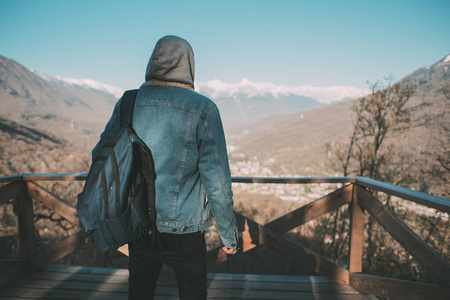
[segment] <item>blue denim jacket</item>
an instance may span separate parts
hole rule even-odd
[[[237,242],[237,228],[234,214],[230,172],[225,139],[219,112],[215,104],[209,99],[193,91],[184,88],[171,86],[147,86],[140,89],[137,96],[133,120],[133,127],[138,135],[152,151],[157,176],[156,183],[156,197],[157,227],[160,232],[179,234],[201,231],[212,226],[213,215],[219,232],[225,247],[236,248]],[[118,103],[102,137],[109,135],[119,124]],[[97,150],[93,149],[93,159]]]

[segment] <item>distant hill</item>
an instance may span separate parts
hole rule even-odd
[[[0,56],[0,116],[23,125],[34,128],[67,140],[70,145],[80,148],[88,149],[94,146],[112,111],[116,98],[107,94],[61,86],[45,80],[13,60]]]
[[[228,142],[230,149],[230,157],[232,161],[258,161],[264,166],[269,168],[276,174],[295,174],[304,176],[335,175],[332,170],[327,170],[325,164],[328,153],[325,153],[325,143],[349,138],[352,131],[351,106],[354,101],[347,101],[321,108],[289,114],[273,115],[250,125],[239,128],[230,132],[228,136]],[[435,159],[437,155],[450,147],[449,122],[450,102],[444,95],[442,90],[445,86],[450,90],[450,55],[431,66],[417,70],[409,76],[419,87],[416,94],[411,101],[415,103],[425,101],[433,103],[430,111],[436,113],[443,113],[447,114],[431,127],[415,129],[396,137],[392,141],[398,149],[402,148],[415,153],[415,157],[421,157],[421,159]]]
[[[209,97],[218,105],[226,131],[241,126],[250,124],[272,114],[289,113],[321,107],[322,107],[334,102],[338,102],[351,99],[368,93],[368,90],[363,90],[348,86],[315,87],[307,86],[293,86],[276,85],[272,83],[268,83],[252,82],[246,79],[236,84],[229,84],[216,79],[206,82],[195,82],[196,91]],[[119,99],[125,90],[89,79],[82,79],[64,78],[48,75],[34,70],[30,70],[35,74],[47,81],[62,87],[68,87],[81,90],[86,90],[109,94]]]
[[[61,78],[60,76],[51,76],[35,70],[29,70],[32,72],[47,81],[63,87],[68,87],[83,90],[87,90],[111,95],[118,99],[124,94],[124,90],[120,88],[106,84],[90,79]]]
[[[86,151],[76,151],[67,146],[67,141],[36,129],[21,125],[13,121],[0,117],[0,176],[15,175],[25,173],[51,173],[56,172],[65,173],[87,172],[90,162],[90,154]]]
[[[326,105],[310,98],[291,94],[286,95],[282,95],[277,98],[270,94],[260,95],[252,97],[246,96],[248,95],[238,94],[231,97],[216,98],[214,101],[217,105],[220,111],[226,133],[241,126],[250,125],[271,115],[276,114],[285,114],[322,107]]]
[[[323,107],[334,102],[339,102],[361,96],[369,92],[368,90],[363,90],[348,86],[315,87],[307,86],[292,86],[277,85],[270,83],[252,82],[246,79],[236,84],[228,84],[216,79],[205,83],[200,82],[196,82],[196,90],[200,93],[204,94],[212,99],[216,103],[220,110],[226,133],[239,127],[251,124],[273,114],[285,114],[308,110]]]
[[[89,79],[82,79],[64,78],[48,75],[35,70],[31,70],[8,58],[0,56],[0,103],[2,107],[0,116],[6,117],[21,124],[37,128],[67,139],[69,144],[86,149],[90,149],[97,139],[112,111],[113,105],[123,92],[122,89]],[[219,107],[226,134],[235,128],[251,124],[273,114],[282,114],[293,113],[323,107],[332,102],[339,102],[367,92],[353,87],[343,86],[320,87],[302,86],[292,87],[267,83],[252,82],[246,79],[236,84],[228,84],[216,79],[205,83],[196,82],[196,90],[201,93],[213,99]]]
[[[338,101],[334,104],[327,104],[334,99],[342,100],[345,95],[363,92],[347,87],[318,88],[307,91],[302,87],[292,88],[270,84],[255,83],[244,80],[236,85],[228,85],[216,80],[207,84],[197,83],[197,90],[213,98],[220,108],[230,150],[231,161],[257,161],[277,174],[320,175],[332,175],[324,164],[327,153],[324,153],[324,143],[348,138],[352,125],[350,107],[353,101]],[[54,140],[53,148],[78,149],[88,154],[97,141],[111,113],[117,98],[109,93],[115,90],[95,82],[53,79],[36,71],[31,71],[13,60],[0,56],[0,117],[4,117],[3,128],[12,122],[29,130],[40,132],[42,140],[27,139],[31,144]],[[419,69],[410,75],[413,81],[421,85],[413,101],[432,101],[434,111],[449,113],[449,100],[443,96],[442,88],[450,86],[449,77],[450,58],[446,57],[434,65]],[[449,145],[449,135],[439,124],[432,128],[423,128],[396,138],[398,145],[431,155]],[[19,127],[8,133],[8,139],[14,139],[13,131]]]

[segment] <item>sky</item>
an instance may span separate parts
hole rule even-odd
[[[368,82],[373,83],[390,75],[399,80],[418,69],[433,64],[450,54],[450,0],[412,0],[304,1],[300,0],[218,1],[181,1],[49,0],[0,0],[0,55],[13,59],[27,67],[51,75],[66,78],[88,78],[125,89],[135,88],[142,84],[147,63],[156,41],[163,36],[170,34],[185,38],[193,46],[196,63],[196,80],[202,82],[218,79],[228,83],[238,83],[244,78],[254,82],[267,82],[291,86],[327,86],[338,85],[368,88]]]

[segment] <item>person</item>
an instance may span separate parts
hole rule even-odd
[[[165,36],[156,43],[146,70],[145,83],[140,87],[136,99],[133,120],[133,126],[137,134],[152,151],[156,175],[156,200],[157,226],[163,247],[153,247],[151,233],[129,243],[129,299],[153,299],[159,274],[164,262],[175,271],[180,299],[206,299],[207,289],[205,229],[211,227],[213,216],[224,246],[223,251],[228,254],[234,254],[237,248],[238,232],[234,214],[230,171],[224,133],[218,108],[210,99],[194,91],[194,74],[195,68],[193,51],[188,41],[176,36]]]

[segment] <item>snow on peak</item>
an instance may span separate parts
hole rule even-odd
[[[340,86],[316,87],[307,85],[297,86],[278,85],[268,82],[252,82],[245,78],[243,78],[239,83],[233,84],[225,83],[218,79],[215,79],[204,83],[200,82],[195,83],[196,89],[214,99],[221,97],[230,97],[240,93],[245,94],[250,97],[267,94],[272,94],[277,100],[280,95],[286,95],[291,94],[308,97],[316,100],[322,103],[328,103],[341,100],[348,98],[357,98],[369,94],[370,90],[365,90],[350,86]]]
[[[442,62],[447,63],[445,62],[450,62],[450,55],[449,55],[445,57]]]
[[[80,87],[84,89],[91,89],[103,92],[115,96],[116,98],[120,98],[123,95],[124,91],[123,89],[103,83],[90,79],[82,79],[66,78],[62,78],[59,76],[55,76],[56,79],[64,82],[73,87]]]
[[[109,94],[119,99],[123,94],[124,90],[120,88],[103,83],[90,79],[85,79],[63,78],[60,76],[51,76],[31,69],[30,71],[37,75],[41,78],[45,80],[62,86],[75,88],[88,90],[92,90],[104,93]]]
[[[244,77],[241,81],[235,84],[226,83],[218,79],[214,79],[206,82],[195,82],[195,86],[197,91],[204,94],[213,99],[228,97],[235,97],[240,94],[243,94],[250,98],[260,96],[271,95],[276,99],[283,95],[287,95],[291,94],[311,98],[322,103],[329,103],[346,99],[354,99],[369,94],[370,90],[365,90],[350,86],[331,86],[325,87],[304,85],[298,86],[277,85],[269,82],[253,82]],[[52,76],[32,70],[31,71],[45,80],[64,86],[82,89],[93,90],[109,94],[119,99],[123,94],[124,90],[120,88],[103,83],[90,79],[85,79],[63,78],[59,76]],[[450,54],[446,59],[450,60]]]

